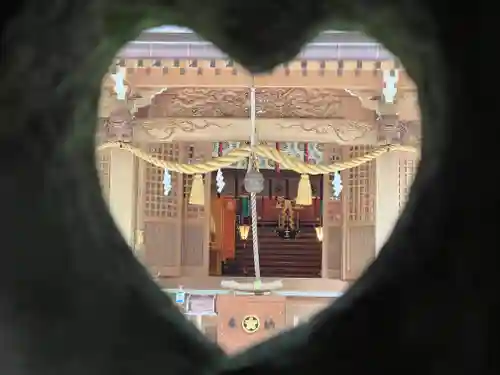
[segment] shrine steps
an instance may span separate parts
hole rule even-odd
[[[301,230],[297,238],[292,240],[285,240],[277,236],[275,229],[275,225],[259,225],[259,248],[261,277],[270,277],[309,278],[318,278],[321,274],[321,255],[322,244],[317,240],[313,222],[308,225],[301,224]],[[254,269],[252,243],[251,233],[246,241],[237,240],[236,245],[235,259],[227,261],[224,267],[224,274],[230,276],[254,276]]]

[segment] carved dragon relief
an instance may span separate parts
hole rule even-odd
[[[248,98],[249,90],[244,88],[238,89],[187,88],[174,88],[165,91],[155,97],[151,106],[149,113],[151,117],[248,117]]]
[[[258,117],[269,118],[324,118],[339,117],[342,104],[342,99],[338,96],[339,90],[324,89],[286,88],[262,88],[256,90],[256,109]]]
[[[177,132],[190,133],[201,130],[207,129],[212,127],[222,129],[232,126],[232,124],[227,124],[219,123],[215,121],[211,121],[204,119],[189,120],[187,119],[165,119],[165,121],[162,120],[160,125],[157,121],[142,121],[142,127],[148,135],[156,140],[165,141],[170,141]]]
[[[370,115],[368,110],[364,108],[356,99],[351,97],[341,90],[335,89],[276,88],[256,88],[256,109],[258,118],[350,118],[354,114],[356,120],[367,120]],[[202,117],[206,118],[219,117],[249,118],[249,89],[245,88],[171,88],[155,96],[149,108],[149,116],[154,118],[169,117],[179,118],[194,117]]]
[[[365,137],[367,133],[373,130],[373,125],[369,123],[345,120],[337,120],[331,122],[318,124],[302,122],[289,124],[283,123],[278,123],[278,126],[283,129],[289,129],[296,128],[306,132],[312,132],[319,135],[325,135],[330,134],[338,136],[338,141],[348,143]]]
[[[258,117],[263,120],[267,118],[303,118],[305,121],[278,121],[273,124],[278,130],[295,129],[324,136],[331,135],[337,137],[337,142],[348,143],[362,139],[373,130],[377,130],[379,142],[414,142],[418,137],[407,130],[409,121],[400,122],[395,113],[393,105],[381,106],[373,92],[362,92],[358,93],[333,89],[272,88],[259,88],[256,94]],[[131,140],[135,117],[129,113],[137,114],[141,120],[140,131],[149,138],[162,141],[172,141],[178,133],[192,133],[210,128],[225,129],[234,125],[228,118],[233,118],[237,123],[248,117],[248,90],[244,88],[233,89],[193,88],[174,88],[166,90],[150,89],[130,90],[127,102],[128,113],[122,108],[116,110],[117,100],[113,92],[103,90],[103,97],[107,93],[107,106],[102,107],[112,113],[104,124],[110,139]],[[401,95],[400,102],[417,102],[412,95]],[[319,120],[315,124],[309,119],[315,118]],[[135,112],[140,107],[146,111]],[[184,113],[185,118],[175,118]],[[221,120],[209,120],[217,117]]]

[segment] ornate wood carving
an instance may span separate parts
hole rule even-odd
[[[374,91],[364,91],[344,90],[353,97],[358,99],[364,108],[374,111],[379,116],[398,115],[400,120],[405,121],[414,121],[420,119],[420,111],[418,103],[418,96],[416,90],[399,91],[397,95],[395,103],[385,103],[380,95]]]
[[[393,144],[396,143],[401,143],[402,129],[400,125],[398,115],[387,115],[385,116],[380,116],[378,123],[378,141],[381,143]]]
[[[256,102],[257,118],[347,118],[359,121],[368,121],[374,118],[372,111],[363,107],[357,98],[353,97],[342,90],[330,89],[279,88],[257,88],[256,93]],[[206,117],[230,117],[249,118],[249,89],[243,88],[171,88],[155,96],[146,114],[141,111],[139,117]]]
[[[398,116],[385,116],[379,120],[378,129],[378,141],[381,143],[387,143],[408,145],[412,145],[414,146],[420,144],[421,138],[421,125],[420,121],[401,121]]]
[[[147,90],[141,94],[137,92],[133,92],[130,86],[125,80],[126,94],[126,100],[118,100],[115,90],[111,87],[104,87],[101,91],[101,95],[99,103],[98,115],[102,124],[99,125],[98,132],[98,141],[114,141],[131,142],[133,137],[133,128],[135,124],[135,118],[133,114],[140,107],[144,105],[149,104],[151,99],[154,94],[154,90]],[[148,93],[150,94],[148,99]]]
[[[173,88],[165,91],[154,98],[149,111],[149,117],[248,117],[248,98],[249,90],[242,88],[231,89],[221,88],[216,89],[212,88]]]
[[[132,101],[131,112],[137,117],[145,117],[143,113],[147,116],[148,115],[147,111],[147,107],[151,104],[156,95],[160,94],[166,91],[166,88],[162,89],[154,88],[148,88],[144,89],[133,90],[130,96],[130,100]],[[146,107],[146,111],[142,111],[140,110]]]
[[[278,123],[278,126],[284,129],[290,129],[294,128],[299,129],[305,132],[310,132],[323,135],[329,134],[336,135],[341,142],[352,142],[362,138],[373,129],[373,125],[365,122],[361,122],[345,120],[339,120],[326,123],[299,122],[289,123]]]
[[[307,118],[323,118],[342,117],[342,97],[339,96],[339,91],[330,89],[281,88],[264,88],[256,90],[257,113],[259,117],[270,118],[288,118],[292,117]]]
[[[133,133],[134,119],[132,115],[126,102],[118,102],[115,108],[111,111],[109,118],[105,122],[105,127],[108,141],[114,141],[131,142],[133,137]]]
[[[232,123],[222,123],[205,119],[187,120],[189,119],[175,119],[171,118],[161,122],[155,121],[149,121],[147,120],[142,123],[142,127],[147,133],[150,136],[154,139],[162,141],[171,141],[177,132],[184,133],[192,133],[210,128],[224,129],[230,127]]]
[[[421,137],[422,139],[421,130],[421,121],[400,121],[400,126],[405,128],[402,131],[401,139],[401,143],[405,145],[417,145],[421,143]]]
[[[260,138],[272,142],[281,141],[304,142],[333,142],[341,144],[354,143],[377,143],[376,135],[378,127],[377,121],[353,121],[341,119],[258,119],[256,125]],[[135,120],[134,139],[140,142],[155,141],[211,141],[215,142],[241,140],[249,139],[250,135],[249,119],[240,118],[192,118],[163,118],[139,119]]]

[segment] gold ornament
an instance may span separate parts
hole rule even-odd
[[[242,323],[242,327],[245,332],[249,334],[250,334],[254,333],[258,331],[260,327],[260,321],[258,317],[254,315],[248,315],[243,318]]]

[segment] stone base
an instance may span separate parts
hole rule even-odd
[[[229,289],[235,291],[248,292],[256,294],[263,294],[277,290],[282,288],[283,284],[281,280],[272,281],[268,282],[261,282],[260,280],[256,280],[252,283],[242,283],[232,280],[221,280],[221,288]]]

